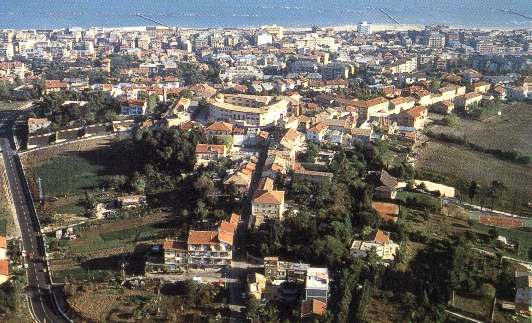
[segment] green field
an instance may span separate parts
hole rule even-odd
[[[517,254],[509,253],[505,254],[511,257],[514,257],[529,261],[532,261],[532,258],[529,258],[529,253],[532,247],[532,232],[528,232],[519,230],[509,229],[497,228],[497,233],[511,240],[518,242]],[[485,225],[476,223],[472,226],[476,231],[488,234],[487,233],[492,227]]]
[[[497,209],[504,211],[513,212],[523,215],[532,215],[532,209],[526,206],[532,195],[532,165],[523,165],[497,159],[491,155],[472,151],[462,146],[431,141],[423,149],[420,160],[416,164],[417,168],[421,173],[426,172],[439,175],[444,178],[443,184],[445,184],[456,187],[457,181],[461,180],[468,182],[475,181],[481,185],[485,186],[489,186],[492,181],[496,180],[503,183],[507,187],[506,191],[502,193],[501,200],[495,205]],[[479,200],[474,200],[474,204],[478,204]]]
[[[35,178],[41,177],[42,185],[46,196],[54,196],[72,194],[78,194],[87,191],[94,190],[102,186],[106,176],[102,174],[104,166],[98,165],[76,154],[68,154],[60,155],[35,167],[33,171]]]
[[[516,150],[522,154],[532,156],[532,104],[528,103],[512,103],[503,107],[501,116],[495,115],[480,121],[458,118],[456,125],[450,126],[435,125],[429,129],[436,134],[442,133],[463,138],[468,142],[492,149],[498,149],[506,151]]]

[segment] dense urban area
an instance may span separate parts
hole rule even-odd
[[[275,25],[244,29],[196,29],[161,27],[125,28],[72,28],[53,30],[0,30],[0,322],[531,322],[532,306],[532,30],[481,30],[433,26],[390,29],[364,22],[353,28],[290,29]]]

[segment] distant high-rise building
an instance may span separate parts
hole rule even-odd
[[[357,25],[357,31],[359,34],[368,35],[372,34],[372,24],[371,24],[367,22],[362,22]]]
[[[257,46],[263,46],[261,45],[271,44],[273,41],[272,35],[271,34],[266,32],[261,32],[263,33],[258,33],[255,37],[255,42]]]
[[[428,35],[427,46],[431,48],[443,48],[445,45],[445,35],[440,33],[431,33]]]
[[[284,31],[283,27],[275,25],[268,25],[266,26],[262,26],[261,29],[269,34],[273,37],[278,40],[282,39],[284,35]]]

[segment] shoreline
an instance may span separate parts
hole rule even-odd
[[[12,30],[16,31],[35,30],[53,30],[80,29],[84,30],[95,29],[107,31],[116,30],[132,32],[139,31],[145,31],[147,27],[155,27],[159,29],[166,29],[167,27],[155,24],[148,24],[136,26],[92,26],[88,27],[74,26],[46,28],[4,28],[0,26],[0,30]],[[427,26],[434,26],[439,24],[394,24],[372,23],[373,32],[392,31],[417,31],[422,30]],[[440,24],[446,26],[450,29],[455,29],[487,31],[493,31],[532,30],[532,25],[519,27],[491,26],[472,26],[462,25]],[[233,27],[229,26],[223,27],[205,27],[183,26],[171,26],[174,28],[182,30],[253,30],[260,29],[262,25],[250,26]],[[342,24],[338,25],[318,25],[319,28],[331,28],[337,31],[351,31],[356,30],[358,24]],[[311,31],[312,26],[288,26],[278,25],[288,32],[304,32]]]

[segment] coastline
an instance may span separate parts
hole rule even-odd
[[[118,30],[128,32],[145,31],[147,27],[154,27],[163,29],[167,27],[154,24],[147,24],[136,26],[118,26],[114,27],[106,26],[93,26],[87,27],[75,26],[71,26],[48,28],[4,28],[0,26],[0,30],[51,30],[78,29],[86,30],[95,28],[101,30]],[[437,24],[390,24],[374,23],[372,26],[374,32],[393,31],[419,31],[428,26]],[[493,31],[497,30],[501,31],[522,30],[532,30],[532,24],[526,27],[492,26],[473,26],[461,25],[441,24],[453,29],[460,29],[486,31]],[[171,26],[181,30],[255,30],[262,26],[258,25],[257,26],[225,27],[205,27],[183,26]],[[345,24],[341,25],[319,25],[320,28],[331,28],[337,31],[353,31],[357,29],[357,24]],[[286,32],[308,32],[312,30],[312,26],[302,26],[300,27],[277,25],[283,27]]]

